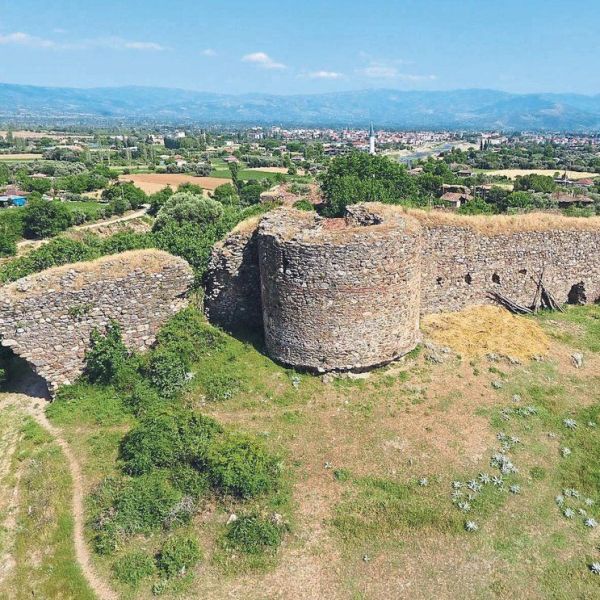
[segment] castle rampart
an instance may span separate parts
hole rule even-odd
[[[165,252],[153,250],[140,250],[101,258],[95,261],[78,263],[50,269],[24,278],[0,288],[0,341],[32,366],[33,370],[46,380],[50,391],[54,392],[59,385],[71,382],[83,371],[85,350],[89,345],[91,331],[96,327],[102,330],[113,318],[121,325],[124,342],[131,349],[140,350],[153,343],[157,331],[169,316],[185,305],[185,295],[193,280],[193,273],[188,263]]]
[[[231,329],[231,320],[214,318],[218,314],[250,315],[242,326],[264,328],[266,346],[272,357],[286,364],[320,370],[361,369],[388,361],[411,349],[417,343],[419,315],[492,302],[488,291],[497,291],[524,305],[532,303],[541,271],[544,275],[544,283],[559,302],[567,302],[574,286],[584,291],[585,301],[593,302],[600,298],[600,220],[536,214],[513,217],[468,217],[431,213],[372,203],[350,207],[346,219],[325,220],[313,214],[282,207],[264,216],[254,234],[254,224],[241,236],[229,238],[215,249],[208,280],[227,284],[228,278],[235,282],[234,286],[221,285],[220,294],[207,297],[208,316],[217,323]],[[257,270],[235,257],[253,257],[257,247]],[[261,290],[262,322],[257,315],[257,290]],[[230,273],[223,279],[223,268]],[[253,251],[243,251],[250,244]]]

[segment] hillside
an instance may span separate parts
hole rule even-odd
[[[47,434],[23,418],[33,400],[13,394],[0,394],[0,447],[9,449],[0,478],[7,518],[2,549],[12,560],[0,581],[0,594],[16,587],[34,596],[91,598],[68,541],[73,534],[67,510],[71,483],[55,440],[64,440],[79,463],[82,475],[79,484],[88,496],[86,534],[96,577],[95,590],[110,584],[120,598],[183,597],[237,598],[406,598],[469,598],[596,598],[600,581],[589,566],[599,561],[598,455],[600,447],[598,396],[599,308],[591,305],[524,319],[490,308],[436,316],[424,322],[425,345],[400,362],[354,378],[320,378],[282,368],[265,357],[260,350],[199,322],[189,313],[167,329],[179,339],[199,335],[204,344],[193,369],[195,376],[184,396],[184,405],[223,425],[228,432],[243,431],[257,439],[281,459],[283,479],[275,491],[247,499],[203,489],[192,519],[135,534],[122,532],[115,547],[98,546],[99,533],[109,520],[92,521],[100,488],[120,479],[122,463],[115,461],[126,432],[147,421],[142,404],[134,416],[126,394],[113,387],[80,383],[65,390],[45,411],[51,425],[36,413]],[[165,579],[151,562],[172,536],[191,535],[199,541],[203,556],[189,569]],[[275,537],[248,528],[243,539],[232,538],[236,523],[250,519]],[[158,508],[149,501],[145,500],[143,518]],[[571,357],[576,351],[584,355],[579,369]]]
[[[380,127],[434,129],[438,128],[528,130],[600,130],[600,95],[588,96],[573,94],[515,94],[499,91],[474,89],[447,91],[406,91],[383,89],[308,95],[278,95],[256,94],[232,95],[163,88],[128,87],[83,89],[38,87],[12,84],[0,84],[0,121],[20,120],[25,121],[55,120],[65,122],[85,123],[100,120],[146,120],[158,122],[245,123],[364,126],[371,119]]]

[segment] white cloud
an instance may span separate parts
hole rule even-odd
[[[166,49],[163,46],[157,43],[153,42],[129,41],[124,41],[122,46],[126,49],[130,49],[146,51],[162,51]]]
[[[361,70],[362,74],[366,76],[371,78],[384,79],[392,79],[398,77],[398,70],[396,67],[379,64],[372,64]]]
[[[242,57],[242,61],[245,62],[253,63],[262,68],[267,69],[283,69],[287,67],[283,64],[279,63],[274,60],[267,54],[263,52],[254,52],[246,55]]]
[[[201,51],[201,55],[207,57],[213,57],[217,55],[217,53],[214,49],[210,48],[208,48]]]
[[[403,64],[402,60],[396,60],[391,63],[379,62],[373,61],[364,68],[359,70],[358,73],[366,77],[374,79],[400,80],[412,82],[427,81],[431,81],[437,78],[435,75],[429,74],[423,75],[400,72],[398,68],[395,64]]]
[[[35,36],[22,32],[14,32],[6,34],[0,34],[0,45],[18,45],[33,48],[40,48],[62,50],[82,49],[98,47],[105,48],[144,51],[161,51],[167,49],[156,42],[152,42],[125,40],[117,37],[111,38],[98,38],[75,41],[56,41]]]
[[[37,48],[53,48],[57,47],[57,44],[51,40],[37,37],[21,32],[14,32],[8,34],[0,35],[0,45],[18,45]]]
[[[322,70],[317,70],[319,71],[312,72],[308,74],[308,77],[314,79],[339,79],[345,76],[341,73],[332,71]]]

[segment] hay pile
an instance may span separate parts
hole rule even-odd
[[[537,355],[547,355],[550,344],[547,336],[536,322],[531,319],[514,315],[501,308],[492,306],[470,307],[460,312],[452,313],[443,313],[425,316],[421,322],[421,327],[425,335],[437,344],[449,347],[457,353],[469,357],[483,356],[490,353],[521,359],[529,359]]]

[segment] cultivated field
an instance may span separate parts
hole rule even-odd
[[[146,174],[142,174],[120,175],[118,180],[132,182],[146,193],[151,194],[161,190],[166,186],[170,186],[174,189],[184,183],[189,183],[198,185],[206,190],[212,191],[217,187],[230,181],[229,179],[214,177],[200,177],[182,174],[165,174],[150,173]]]
[[[0,161],[4,160],[5,161],[14,161],[29,160],[42,159],[42,154],[26,153],[14,153],[10,154],[0,154]]]
[[[498,170],[481,170],[480,172],[489,175],[505,176],[510,179],[514,179],[518,176],[522,176],[530,174],[534,174],[552,176],[557,172],[562,176],[565,172],[562,170],[536,169],[500,169]],[[567,171],[567,176],[572,179],[593,178],[600,177],[600,174],[589,172]]]

